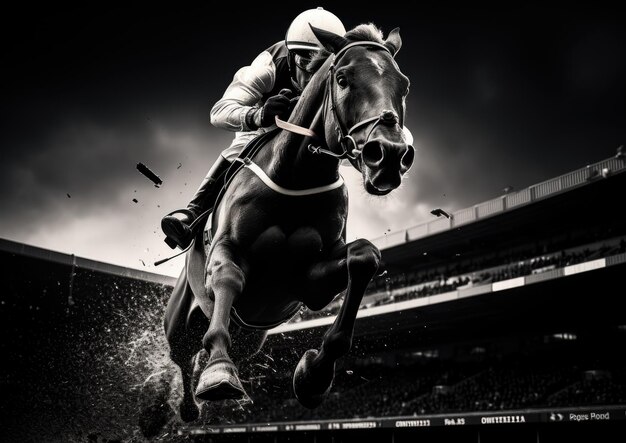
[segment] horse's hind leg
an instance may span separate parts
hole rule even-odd
[[[202,306],[212,306],[209,326],[203,339],[203,345],[209,355],[209,360],[206,367],[200,376],[196,392],[197,397],[203,400],[239,399],[247,396],[239,379],[236,367],[233,363],[228,353],[231,343],[231,338],[228,330],[230,322],[230,312],[235,299],[242,293],[245,282],[245,276],[227,242],[222,240],[214,244],[207,272],[207,291],[198,299]]]
[[[170,347],[170,356],[172,360],[181,370],[183,390],[183,398],[180,404],[180,411],[181,419],[186,422],[194,421],[199,415],[199,410],[194,399],[192,381],[194,357],[201,349],[202,332],[206,327],[206,319],[199,309],[192,311],[192,307],[194,296],[187,281],[184,269],[172,293],[167,305],[164,324],[166,336]]]
[[[367,286],[377,270],[380,262],[380,252],[373,244],[366,240],[360,239],[347,245],[347,261],[337,260],[326,264],[323,269],[327,270],[326,278],[334,284],[339,285],[347,267],[348,281],[345,298],[335,321],[324,336],[322,345],[320,350],[309,349],[302,357],[294,373],[293,382],[294,392],[300,403],[309,408],[316,408],[324,399],[330,390],[334,376],[336,361],[348,352],[352,344],[353,330],[357,312]]]

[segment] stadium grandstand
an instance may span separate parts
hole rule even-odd
[[[383,253],[384,273],[371,282],[357,317],[353,349],[337,366],[335,382],[328,399],[317,409],[309,410],[298,404],[291,391],[291,374],[304,350],[318,346],[340,303],[341,297],[319,312],[302,309],[292,320],[272,330],[262,351],[241,368],[240,376],[251,399],[206,404],[198,421],[185,426],[175,415],[181,388],[176,368],[170,363],[162,329],[162,313],[175,279],[49,251],[0,239],[4,289],[0,304],[3,361],[0,441],[133,442],[153,441],[340,442],[362,438],[384,442],[455,440],[461,442],[525,442],[596,441],[621,441],[626,417],[626,318],[623,276],[626,270],[626,218],[619,209],[626,186],[626,162],[617,156],[523,189],[373,240]]]

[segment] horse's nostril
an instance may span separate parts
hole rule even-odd
[[[364,163],[370,167],[374,167],[378,165],[383,161],[384,157],[384,149],[381,143],[377,141],[370,141],[363,147],[362,156]]]
[[[415,150],[413,146],[409,145],[407,145],[407,150],[403,155],[401,158],[401,165],[408,170],[412,165],[414,160],[415,154]]]

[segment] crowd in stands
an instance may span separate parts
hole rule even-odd
[[[437,358],[430,361],[416,360],[411,363],[376,364],[357,366],[345,366],[339,369],[331,393],[321,406],[315,409],[303,408],[294,397],[291,388],[291,375],[286,373],[269,376],[247,385],[253,403],[245,404],[230,402],[215,403],[207,406],[211,408],[205,419],[233,423],[262,423],[311,420],[414,416],[443,413],[515,410],[533,408],[626,404],[626,366],[623,359],[608,358],[604,360],[585,359],[590,351],[571,349],[566,353],[550,351],[533,355],[515,355],[462,362],[451,360],[444,362]],[[602,369],[603,378],[588,380],[589,367]]]
[[[442,392],[433,392],[415,399],[403,408],[403,414],[412,413],[423,414],[437,411],[446,412],[457,412],[477,410],[482,411],[504,410],[530,407],[542,403],[547,394],[574,381],[576,376],[566,367],[564,371],[554,370],[533,370],[529,368],[518,368],[514,370],[507,368],[490,367],[484,371],[457,384],[451,390]]]
[[[598,379],[586,379],[580,380],[568,386],[564,389],[550,396],[547,401],[548,406],[556,406],[564,404],[576,406],[612,404],[621,404],[626,402],[626,373],[623,371],[616,371]]]
[[[544,272],[576,264],[626,252],[626,238],[617,238],[609,241],[599,242],[561,251],[536,255],[536,251],[531,250],[474,259],[469,261],[460,261],[446,267],[393,275],[376,279],[371,283],[362,303],[361,309],[445,293],[457,290]],[[338,298],[322,310],[314,312],[303,308],[299,314],[292,321],[296,322],[336,314],[342,299]]]

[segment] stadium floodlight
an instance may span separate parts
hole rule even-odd
[[[437,208],[430,211],[431,213],[432,214],[438,217],[442,216],[442,215],[449,219],[451,216],[441,208]]]

